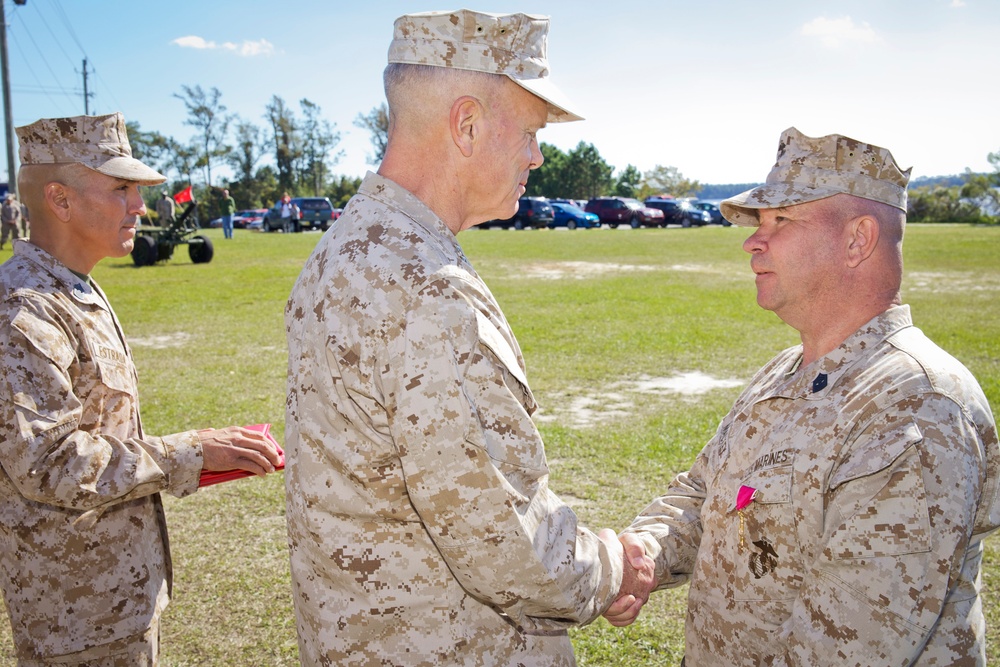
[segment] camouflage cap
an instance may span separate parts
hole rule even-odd
[[[906,189],[911,169],[900,170],[889,150],[836,134],[815,138],[807,137],[793,127],[783,132],[779,141],[777,160],[767,177],[765,184],[722,201],[719,206],[723,216],[732,223],[743,226],[758,226],[759,222],[756,210],[779,208],[810,202],[843,193],[887,204],[906,211],[907,199]]]
[[[549,104],[548,122],[561,122],[583,120],[581,116],[570,110],[571,104],[550,81],[547,54],[548,17],[520,13],[500,15],[463,9],[454,11],[430,12],[404,15],[395,21],[393,39],[388,50],[388,62],[426,65],[476,71],[506,76]]]
[[[108,115],[44,119],[16,129],[19,145],[20,165],[60,164],[77,163],[106,175],[147,185],[163,183],[167,178],[133,157],[128,139],[124,117],[119,111]]]

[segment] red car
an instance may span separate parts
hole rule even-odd
[[[600,197],[589,200],[584,211],[598,215],[602,224],[608,224],[616,228],[623,224],[628,224],[635,229],[644,226],[651,227],[663,227],[666,223],[663,212],[646,206],[641,202],[632,198],[618,197]]]
[[[268,209],[250,209],[236,212],[233,217],[233,224],[234,228],[249,229],[260,229],[263,218]]]

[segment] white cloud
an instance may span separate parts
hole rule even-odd
[[[206,49],[212,49],[217,48],[217,45],[213,42],[206,41],[204,38],[196,36],[186,36],[174,40],[171,42],[183,48]]]
[[[950,5],[950,7],[955,8],[961,8],[966,6],[966,2],[963,0],[951,0]]]
[[[875,31],[867,22],[855,23],[850,16],[836,19],[829,19],[825,17],[819,17],[803,25],[800,30],[801,34],[806,37],[818,39],[826,48],[837,48],[843,45],[853,43],[869,44],[877,42],[879,38]]]
[[[240,48],[240,55],[249,56],[263,55],[268,56],[275,53],[275,49],[274,45],[264,39],[257,41],[244,41]]]
[[[254,41],[245,40],[241,43],[225,42],[221,44],[193,35],[175,39],[171,42],[183,48],[190,48],[206,50],[214,50],[219,49],[229,51],[247,57],[263,55],[268,56],[275,53],[275,46],[265,39]]]

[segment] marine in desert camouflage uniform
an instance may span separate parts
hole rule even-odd
[[[9,193],[6,197],[4,202],[0,208],[0,242],[0,249],[2,249],[7,242],[9,237],[15,242],[20,236],[19,226],[22,221],[22,209],[20,204],[13,193]]]
[[[197,491],[201,470],[245,469],[264,475],[278,462],[277,452],[259,435],[241,428],[194,430],[161,437],[145,434],[140,417],[136,368],[122,328],[105,294],[88,275],[100,258],[126,256],[132,247],[137,219],[145,210],[138,186],[163,182],[163,176],[132,158],[122,115],[45,119],[17,129],[20,151],[19,189],[33,212],[31,240],[15,242],[14,256],[0,267],[0,578],[20,666],[85,665],[96,667],[156,665],[158,653],[158,619],[170,596],[171,564],[160,491],[182,497]]]
[[[390,116],[389,145],[378,174],[370,174],[304,266],[286,308],[289,349],[286,467],[287,509],[293,588],[301,659],[304,665],[573,665],[574,657],[565,628],[597,618],[622,590],[639,607],[652,587],[652,561],[638,553],[638,577],[611,530],[597,535],[580,526],[572,510],[550,491],[543,443],[531,417],[536,408],[519,346],[500,307],[459,246],[455,234],[478,223],[514,214],[529,172],[543,162],[534,133],[548,121],[577,119],[548,80],[545,47],[548,19],[518,14],[500,16],[465,11],[404,16],[397,21],[385,77]]]
[[[725,218],[738,225],[758,227],[745,243],[757,281],[758,303],[801,332],[802,344],[780,353],[755,375],[689,471],[680,475],[630,526],[656,561],[660,586],[674,586],[690,579],[685,648],[687,665],[984,665],[984,620],[979,595],[984,536],[1000,523],[998,480],[1000,459],[995,422],[985,396],[970,372],[913,326],[909,307],[901,304],[902,242],[909,171],[901,171],[887,150],[838,135],[810,139],[793,128],[782,134],[776,163],[764,185],[722,202]],[[633,617],[611,609],[609,619],[623,625]]]

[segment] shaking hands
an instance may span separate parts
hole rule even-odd
[[[636,619],[656,584],[653,560],[646,555],[642,543],[634,534],[626,533],[619,538],[612,529],[602,529],[597,536],[606,544],[612,553],[620,556],[623,561],[623,577],[618,597],[603,615],[611,625],[620,627],[629,625]]]

